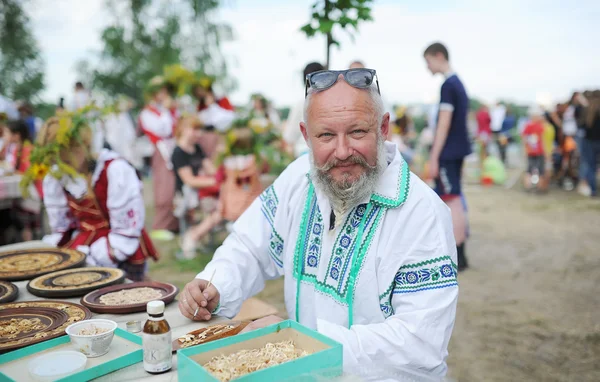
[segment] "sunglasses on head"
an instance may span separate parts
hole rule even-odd
[[[363,68],[355,68],[357,69],[338,70],[324,70],[311,73],[306,76],[305,93],[305,97],[307,96],[309,87],[318,91],[325,90],[333,86],[337,81],[340,74],[342,74],[346,82],[353,87],[363,89],[370,87],[375,79],[379,95],[380,91],[376,70]]]

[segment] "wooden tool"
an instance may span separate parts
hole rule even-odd
[[[180,349],[205,343],[235,335],[242,331],[251,321],[228,322],[230,323],[219,324],[196,330],[188,333],[174,340],[172,346],[174,352]]]

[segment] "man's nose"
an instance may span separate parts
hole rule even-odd
[[[352,154],[352,150],[345,135],[341,135],[337,140],[337,142],[335,154],[336,159],[343,161],[349,158]]]

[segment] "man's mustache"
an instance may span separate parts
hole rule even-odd
[[[372,166],[361,156],[354,155],[344,160],[333,159],[327,162],[321,166],[317,166],[317,169],[320,171],[326,172],[337,166],[344,166],[356,164],[361,166],[365,168],[374,168],[377,166]]]

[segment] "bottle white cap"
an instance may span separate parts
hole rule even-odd
[[[147,313],[151,315],[156,315],[163,314],[165,309],[165,305],[163,301],[159,300],[155,301],[151,301],[147,303]]]

